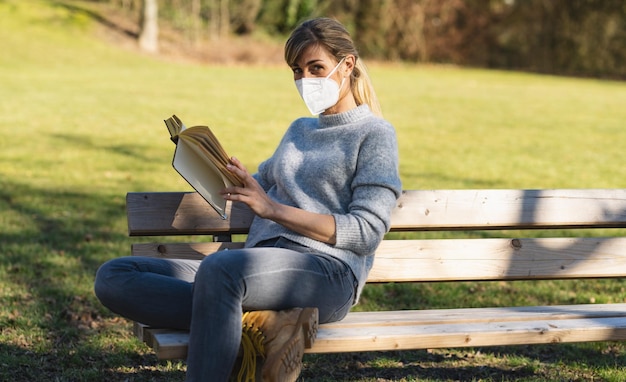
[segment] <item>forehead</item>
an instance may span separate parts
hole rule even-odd
[[[322,45],[314,44],[316,45],[311,45],[305,48],[297,59],[295,63],[297,66],[302,67],[306,66],[311,63],[321,61],[331,63],[335,61],[335,59]]]

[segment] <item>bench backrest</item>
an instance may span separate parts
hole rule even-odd
[[[594,237],[586,233],[572,237],[530,238],[511,236],[502,238],[395,240],[385,240],[377,250],[375,264],[370,274],[369,282],[550,279],[611,277],[626,276],[626,236]],[[559,189],[553,190],[419,190],[405,191],[399,200],[392,216],[391,232],[515,230],[512,234],[521,235],[517,230],[538,229],[567,229],[626,228],[626,189]],[[242,244],[229,242],[230,234],[246,234],[253,215],[241,205],[230,206],[228,220],[222,220],[197,193],[174,192],[170,193],[128,193],[127,206],[129,234],[134,236],[212,235],[226,242],[181,244],[147,243],[133,245],[133,253],[137,255],[197,258],[221,248],[238,248]]]

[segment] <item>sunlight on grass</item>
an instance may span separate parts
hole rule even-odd
[[[585,187],[618,187],[625,173],[620,165],[622,147],[616,143],[625,140],[623,120],[626,116],[622,105],[626,100],[626,95],[623,84],[599,81],[480,70],[461,70],[453,68],[408,67],[376,68],[375,78],[384,78],[379,87],[389,117],[399,130],[404,180],[413,187],[432,188],[510,187],[514,188]]]

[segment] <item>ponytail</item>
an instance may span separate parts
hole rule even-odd
[[[366,68],[364,64],[361,60],[357,59],[354,69],[351,76],[352,91],[354,95],[357,105],[367,104],[373,113],[374,114],[382,118],[382,110],[369,76]]]

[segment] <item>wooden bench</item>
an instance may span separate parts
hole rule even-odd
[[[392,232],[431,231],[469,231],[502,230],[504,238],[452,238],[384,240],[378,249],[368,283],[438,282],[445,281],[492,281],[599,278],[621,278],[626,276],[626,238],[623,230],[602,230],[599,236],[592,229],[626,227],[626,189],[565,189],[561,190],[452,190],[404,191],[392,216]],[[320,326],[316,342],[307,353],[319,353],[421,349],[620,340],[626,340],[626,303],[546,306],[528,306],[362,312],[352,312],[342,321]],[[127,200],[129,234],[133,236],[210,235],[215,242],[175,243],[139,243],[132,246],[132,255],[164,257],[200,258],[219,249],[239,247],[243,244],[230,239],[246,233],[251,220],[250,212],[236,205],[229,211],[230,220],[221,220],[196,193],[128,193]],[[136,335],[153,348],[159,359],[186,358],[188,333],[161,328],[150,328],[136,323]],[[531,238],[527,230],[549,230],[550,238]]]

